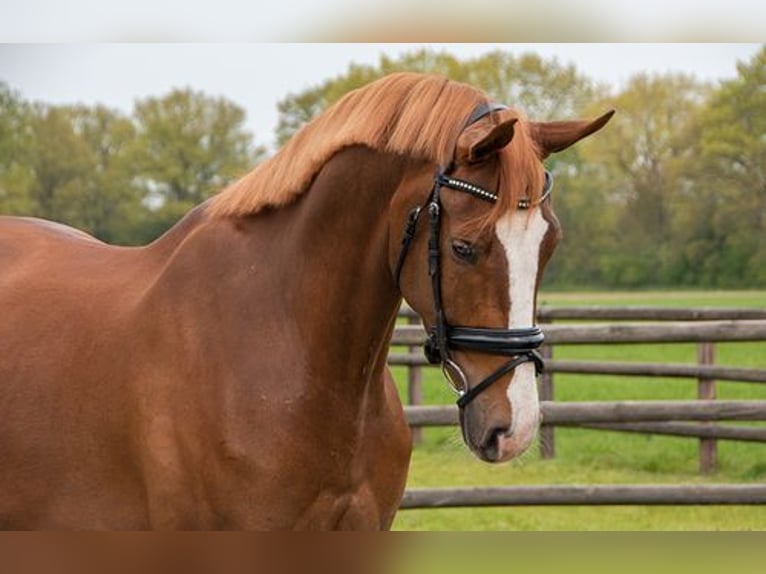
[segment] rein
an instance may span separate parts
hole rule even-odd
[[[440,238],[441,232],[441,207],[440,193],[442,186],[469,194],[481,200],[493,203],[499,198],[496,194],[470,182],[449,176],[441,167],[435,176],[432,189],[424,205],[415,208],[410,212],[402,238],[400,251],[395,270],[395,279],[398,287],[403,266],[424,209],[428,211],[429,228],[428,245],[428,270],[432,288],[435,321],[424,347],[425,355],[430,364],[441,364],[445,376],[459,396],[457,404],[460,409],[464,408],[486,389],[521,364],[528,362],[534,363],[537,375],[543,371],[544,363],[537,350],[545,338],[539,327],[505,329],[452,326],[447,323],[442,303]],[[473,351],[481,353],[511,357],[509,361],[469,390],[467,377],[459,366],[451,357],[450,349]],[[492,112],[506,107],[499,104],[486,104],[476,107],[466,125],[472,124]],[[553,179],[551,174],[546,170],[543,193],[538,204],[545,200],[552,191]],[[529,199],[520,199],[516,208],[524,210],[532,207]]]

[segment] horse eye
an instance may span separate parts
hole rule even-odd
[[[475,251],[473,246],[469,242],[462,240],[454,240],[452,243],[452,249],[454,254],[460,259],[471,263],[475,262]]]

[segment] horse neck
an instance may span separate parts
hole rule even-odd
[[[389,211],[391,199],[409,165],[403,158],[353,146],[341,152],[328,162],[317,176],[311,188],[292,209],[289,239],[292,243],[282,284],[288,286],[287,312],[299,322],[305,335],[306,348],[332,359],[333,369],[343,363],[353,374],[364,369],[367,376],[383,368],[400,296],[391,274],[388,258],[389,240]]]
[[[147,249],[150,257],[158,263],[158,277],[150,293],[162,308],[177,307],[177,315],[191,318],[208,311],[195,306],[214,297],[217,328],[244,338],[261,338],[265,328],[278,333],[296,352],[332,356],[338,364],[370,367],[370,360],[384,361],[400,298],[388,261],[390,201],[407,174],[429,168],[424,163],[354,145],[339,152],[322,167],[308,190],[293,203],[277,209],[267,209],[256,215],[222,218],[210,217],[203,203]],[[183,284],[189,296],[180,299],[177,295],[178,286]],[[313,365],[315,356],[305,358]]]

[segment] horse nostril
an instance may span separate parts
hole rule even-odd
[[[491,462],[497,461],[499,456],[499,438],[507,433],[507,428],[501,427],[494,427],[487,432],[481,446],[481,452],[485,460]]]

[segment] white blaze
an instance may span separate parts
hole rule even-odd
[[[509,277],[509,329],[529,327],[534,326],[534,299],[541,244],[548,229],[548,223],[543,217],[540,209],[536,208],[532,212],[519,210],[507,214],[496,223],[495,230],[497,237],[504,248],[507,260]],[[526,449],[534,437],[539,423],[539,402],[536,383],[535,367],[533,363],[527,362],[516,367],[506,393],[511,405],[511,426],[507,436],[500,439],[500,456],[504,459],[518,455]]]

